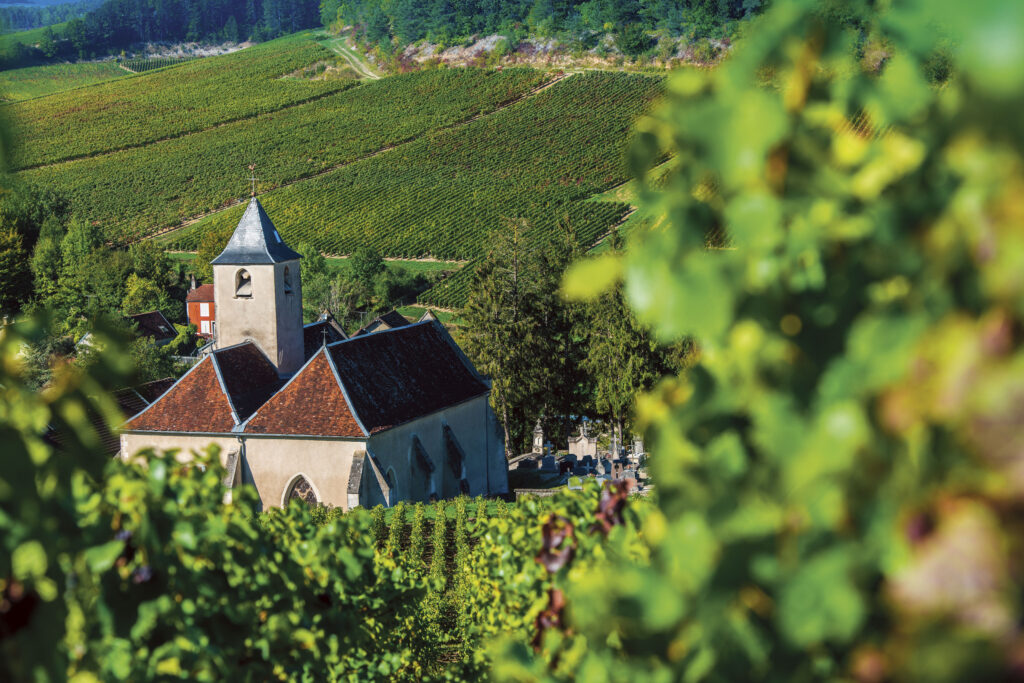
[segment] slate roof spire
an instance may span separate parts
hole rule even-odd
[[[250,200],[244,214],[223,251],[210,264],[215,265],[247,265],[270,264],[299,259],[300,255],[291,249],[285,244],[257,198],[253,196]]]

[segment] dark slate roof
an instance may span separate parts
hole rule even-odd
[[[176,337],[177,333],[174,327],[165,317],[160,311],[152,311],[148,312],[136,314],[127,316],[129,320],[137,323],[139,336],[147,337],[157,340],[172,339]]]
[[[488,388],[440,324],[433,320],[352,338],[328,347],[334,365],[355,414],[366,430],[372,434],[430,414],[488,392]]]
[[[344,331],[334,318],[328,314],[315,322],[305,325],[303,329],[304,357],[307,361],[323,346],[326,339],[326,344],[331,344],[348,338]]]
[[[245,343],[215,351],[198,363],[154,403],[136,415],[123,427],[127,430],[214,433],[227,433],[245,420],[282,385],[273,365],[253,342]]]
[[[143,410],[171,387],[177,381],[171,377],[150,382],[136,387],[117,390],[111,394],[120,409],[122,415],[128,416],[136,414]],[[112,428],[102,416],[90,410],[89,419],[93,427],[100,438],[104,453],[113,456],[120,450],[120,439],[116,429]],[[63,450],[64,436],[60,431],[50,428],[45,436],[46,440],[59,450]]]
[[[353,336],[359,336],[389,329],[406,326],[411,324],[407,319],[395,310],[391,310],[375,319],[358,330]]]
[[[283,385],[274,366],[257,345],[250,341],[230,347],[215,351],[211,354],[215,360],[226,390],[240,422],[244,421],[249,417],[274,393]]]
[[[214,288],[213,284],[203,284],[194,289],[189,291],[186,297],[186,301],[191,302],[214,302]]]
[[[299,259],[300,255],[285,245],[279,234],[258,200],[254,196],[250,201],[239,223],[221,254],[212,261],[212,265],[247,265],[270,264]]]

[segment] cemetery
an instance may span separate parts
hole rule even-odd
[[[628,445],[619,443],[614,434],[590,433],[590,422],[582,421],[578,433],[568,438],[564,448],[557,448],[546,438],[539,420],[533,432],[532,451],[509,460],[509,487],[515,494],[528,493],[535,495],[553,494],[566,487],[578,489],[583,479],[594,479],[601,482],[629,479],[636,480],[639,492],[649,492],[653,487],[647,476],[647,455],[642,439],[637,437]]]

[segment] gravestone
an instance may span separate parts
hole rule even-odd
[[[544,452],[544,446],[545,444],[543,428],[539,418],[533,431],[533,435],[532,452],[539,454]]]
[[[554,456],[546,455],[541,459],[541,463],[540,467],[541,471],[550,472],[554,472],[558,471],[558,467]]]

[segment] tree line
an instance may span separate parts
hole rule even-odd
[[[15,41],[4,44],[4,54],[0,54],[0,67],[9,68],[52,59],[83,59],[104,56],[145,42],[233,42],[252,40],[259,42],[319,25],[320,13],[317,3],[310,0],[107,0],[81,17],[73,18],[65,24],[47,29],[36,47]]]
[[[750,15],[760,9],[763,0],[512,0],[507,2],[491,0],[322,0],[320,7],[324,25],[336,22],[355,27],[362,37],[372,43],[389,44],[393,40],[403,44],[423,39],[444,43],[471,35],[505,32],[543,36],[567,35],[585,40],[612,31],[628,36],[631,41],[645,42],[644,36],[635,32],[661,30],[675,36],[685,35],[701,38],[721,34],[725,24]]]
[[[80,0],[76,1],[46,6],[9,6],[0,8],[0,27],[5,31],[22,31],[57,24],[82,16],[90,10],[100,5],[103,0]]]
[[[177,325],[178,337],[169,345],[157,348],[146,338],[135,339],[135,332],[127,316],[159,309],[171,323],[185,319],[185,298],[190,283],[183,266],[171,260],[159,245],[147,240],[122,250],[106,245],[99,225],[72,218],[68,200],[51,190],[20,183],[0,193],[0,312],[8,318],[20,319],[41,316],[50,322],[42,335],[26,348],[27,382],[37,388],[49,383],[55,365],[69,360],[86,366],[96,360],[96,348],[76,344],[88,333],[99,327],[115,329],[124,339],[134,339],[127,347],[139,382],[176,375],[179,369],[172,356],[192,354],[196,343],[194,326]]]
[[[560,293],[561,278],[571,263],[583,257],[585,252],[568,220],[562,220],[555,235],[538,233],[525,222],[510,220],[494,231],[486,254],[477,267],[475,281],[463,312],[464,326],[457,328],[454,335],[481,372],[492,377],[492,404],[505,430],[506,455],[510,457],[524,452],[538,418],[553,443],[563,444],[583,416],[609,421],[620,443],[627,437],[636,394],[653,386],[660,377],[677,372],[685,363],[690,351],[689,343],[660,344],[642,327],[626,305],[621,288],[615,288],[592,301],[581,303],[567,302]],[[621,238],[615,231],[607,238],[612,254],[622,250]]]

